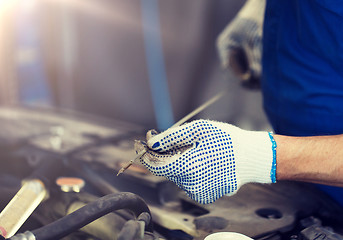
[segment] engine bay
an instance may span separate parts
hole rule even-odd
[[[1,197],[0,204],[2,210],[15,198],[32,205],[32,200],[24,195],[18,196],[19,191],[25,187],[25,183],[37,181],[44,186],[44,195],[32,212],[16,232],[8,235],[6,231],[1,231],[2,239],[103,239],[137,239],[200,240],[214,232],[238,232],[255,239],[268,239],[272,240],[285,239],[343,239],[343,208],[328,196],[311,184],[296,182],[279,182],[275,184],[246,184],[233,196],[226,196],[209,205],[201,205],[192,200],[172,183],[163,178],[154,176],[145,169],[143,165],[136,163],[124,173],[117,176],[118,171],[131,159],[135,157],[133,145],[136,139],[144,139],[147,130],[140,126],[57,109],[19,108],[11,108],[1,107],[0,112],[0,122],[1,126],[0,137],[1,170],[0,179]],[[10,212],[6,215],[3,211],[0,215],[0,222],[9,223],[8,216],[13,219],[15,214]],[[20,217],[24,218],[24,213],[19,213]],[[0,225],[0,231],[4,228]],[[15,222],[19,220],[10,219]]]

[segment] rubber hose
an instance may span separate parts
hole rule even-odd
[[[32,231],[36,238],[36,240],[48,240],[59,239],[66,236],[71,233],[81,228],[91,222],[113,211],[121,209],[126,209],[130,210],[137,216],[144,212],[151,213],[148,207],[142,198],[135,194],[131,193],[124,193],[116,193],[107,195],[95,201],[56,221],[40,228]],[[150,221],[146,228],[147,231],[152,232],[152,221]]]

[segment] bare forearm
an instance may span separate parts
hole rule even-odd
[[[291,180],[311,182],[339,186],[343,186],[343,135],[329,136],[305,137],[291,137],[279,135],[273,135],[277,144],[277,171],[276,169],[277,180]]]

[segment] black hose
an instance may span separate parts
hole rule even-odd
[[[121,192],[108,182],[101,176],[88,166],[86,164],[78,163],[77,162],[77,166],[74,164],[72,165],[75,170],[80,172],[79,173],[79,174],[96,188],[96,190],[100,192],[101,194],[106,195]],[[117,211],[116,214],[120,216],[126,220],[130,220],[133,219],[133,215],[128,212],[124,210],[120,211]],[[81,167],[82,171],[78,171]]]
[[[90,223],[91,222],[113,211],[120,209],[126,209],[130,210],[137,216],[144,212],[150,213],[150,211],[144,200],[135,194],[131,193],[124,193],[116,193],[104,196],[95,201],[56,221],[38,229],[32,231],[36,238],[36,240],[47,240],[60,239]],[[148,225],[146,226],[146,230],[152,232],[152,221],[149,221]]]

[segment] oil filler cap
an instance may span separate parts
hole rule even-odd
[[[58,179],[57,177],[56,184],[60,187],[63,192],[80,192],[85,185],[85,181],[83,179],[75,177],[59,177]]]

